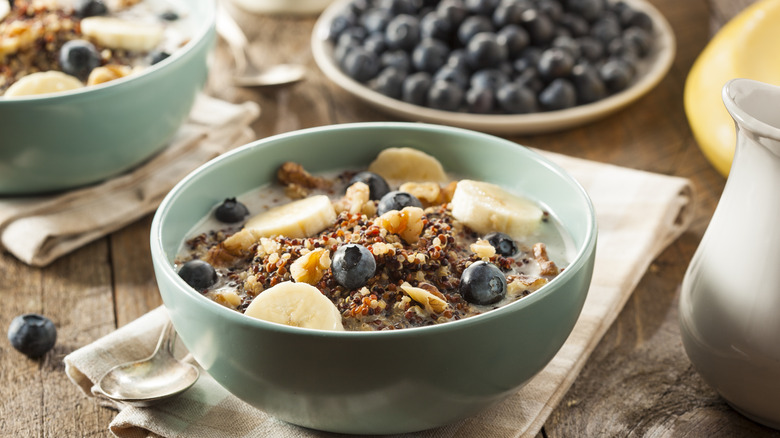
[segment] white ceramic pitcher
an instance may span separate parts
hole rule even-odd
[[[680,326],[685,349],[692,363],[705,380],[734,408],[749,418],[780,430],[780,87],[746,79],[734,79],[724,86],[722,96],[727,109],[736,123],[737,141],[736,152],[724,191],[711,221],[684,277],[680,301]]]

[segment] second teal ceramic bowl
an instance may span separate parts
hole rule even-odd
[[[204,369],[229,391],[250,404],[284,421],[319,430],[360,434],[402,433],[432,428],[463,419],[512,394],[543,369],[567,339],[581,311],[591,279],[596,243],[596,225],[593,207],[583,188],[560,168],[529,149],[503,139],[463,129],[412,123],[366,123],[328,126],[289,133],[257,141],[214,159],[185,178],[167,195],[155,215],[151,230],[151,251],[160,293],[181,339]],[[481,315],[435,326],[380,332],[333,332],[291,327],[254,319],[222,306],[193,290],[177,275],[172,262],[188,231],[219,202],[274,180],[276,170],[283,161],[295,160],[312,172],[350,168],[363,168],[385,147],[412,146],[437,157],[449,172],[495,183],[524,194],[546,207],[564,226],[576,247],[576,256],[567,269],[542,289],[513,303]]]
[[[207,56],[215,42],[214,22],[215,0],[195,0],[186,2],[195,24],[192,39],[168,58],[138,74],[99,85],[64,93],[8,99],[0,98],[0,196],[37,194],[68,189],[100,181],[133,168],[164,148],[187,117],[207,77]]]

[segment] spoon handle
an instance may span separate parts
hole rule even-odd
[[[223,38],[228,45],[234,58],[237,72],[240,74],[246,71],[247,65],[247,61],[245,49],[249,43],[247,38],[239,26],[232,17],[223,3],[224,0],[216,1],[217,5],[216,23],[215,24],[217,33]]]

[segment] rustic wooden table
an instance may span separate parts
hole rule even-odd
[[[584,127],[554,134],[510,138],[518,143],[603,162],[692,179],[699,200],[692,228],[658,257],[592,355],[576,382],[546,423],[540,436],[557,437],[602,436],[780,436],[780,432],[755,424],[733,411],[694,371],[682,347],[677,320],[677,303],[682,276],[715,208],[725,181],[705,160],[691,134],[683,111],[682,96],[686,73],[715,30],[753,0],[650,0],[669,20],[677,37],[677,53],[672,69],[655,90],[620,113]],[[59,338],[55,348],[41,360],[30,360],[14,351],[7,341],[0,342],[0,436],[108,436],[107,427],[115,412],[97,405],[78,391],[64,375],[63,357],[161,304],[151,266],[148,243],[150,216],[40,269],[28,267],[8,254],[0,254],[0,325],[5,329],[15,315],[30,312],[44,313],[57,324]],[[312,61],[309,38],[315,19],[241,15],[237,19],[253,41],[252,49],[269,62],[300,62],[309,66],[308,80],[293,87],[270,91],[234,88],[227,85],[229,59],[224,44],[219,42],[207,88],[216,97],[235,102],[254,100],[262,106],[262,115],[254,125],[258,138],[302,128],[345,122],[387,120],[388,116],[362,104],[328,82]]]

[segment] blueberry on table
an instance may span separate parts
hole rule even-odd
[[[234,198],[227,198],[215,209],[215,218],[221,222],[226,223],[236,223],[245,219],[249,214],[248,208],[242,203],[238,201]]]
[[[217,273],[213,266],[203,260],[195,259],[183,264],[177,274],[189,285],[199,292],[202,292],[213,285],[217,282]]]
[[[59,61],[63,72],[67,74],[78,78],[83,81],[87,79],[91,71],[100,65],[101,61],[100,55],[93,44],[85,40],[72,40],[64,43],[59,52]]]
[[[74,14],[82,18],[105,15],[108,13],[108,9],[105,3],[101,0],[78,0],[74,7]]]
[[[498,267],[490,263],[483,261],[479,261],[472,264],[465,269],[461,276],[459,290],[460,295],[468,302],[481,305],[493,304],[501,300],[506,296],[507,288],[507,284],[505,276]]]
[[[391,191],[381,198],[377,207],[377,215],[381,216],[383,214],[389,211],[394,210],[400,211],[405,207],[413,206],[422,208],[422,205],[419,199],[409,193],[400,191]]]
[[[365,285],[370,278],[374,276],[376,268],[376,261],[370,251],[364,246],[357,244],[346,244],[339,247],[334,253],[331,265],[331,271],[337,283],[343,287],[350,290],[357,289]]]
[[[26,314],[15,317],[10,324],[8,331],[8,338],[14,348],[27,356],[31,358],[37,358],[42,356],[51,349],[55,345],[57,336],[56,328],[51,320],[39,314]]]
[[[518,246],[512,237],[502,232],[492,232],[487,234],[484,238],[495,248],[497,253],[503,256],[508,257],[514,256],[518,251]]]
[[[374,172],[366,171],[361,171],[353,176],[348,183],[348,187],[357,182],[365,183],[369,188],[369,198],[372,200],[379,200],[390,191],[390,187],[384,178]]]

